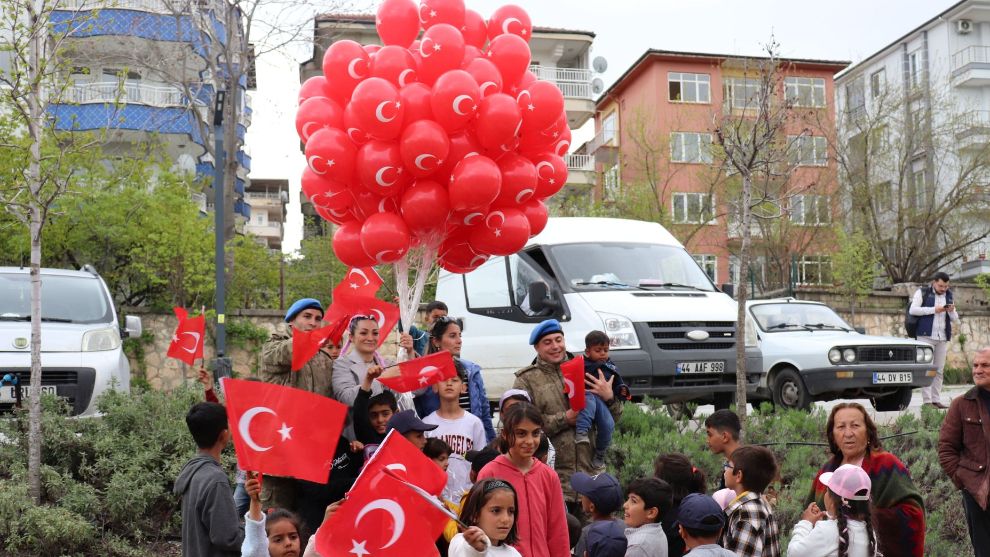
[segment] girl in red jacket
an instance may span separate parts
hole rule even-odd
[[[498,441],[501,454],[480,471],[478,479],[496,478],[508,481],[516,490],[518,501],[516,521],[519,541],[514,545],[524,557],[570,557],[570,551],[564,502],[560,481],[555,471],[534,457],[542,435],[543,419],[538,409],[530,403],[520,402],[507,410],[502,420],[503,428]]]

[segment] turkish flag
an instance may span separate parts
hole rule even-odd
[[[367,316],[378,322],[379,330],[379,337],[378,346],[380,347],[399,320],[400,314],[397,306],[370,296],[345,296],[334,299],[324,318],[328,323],[342,331],[354,316]]]
[[[571,409],[578,412],[584,409],[586,405],[585,394],[585,378],[584,357],[580,355],[560,365],[561,371],[565,385],[565,392],[568,397]]]
[[[456,368],[452,357],[448,351],[442,351],[430,355],[402,362],[397,365],[398,374],[384,375],[379,376],[378,381],[397,392],[409,392],[444,381],[457,375]]]
[[[333,289],[333,300],[335,301],[340,297],[355,296],[374,297],[383,283],[383,281],[373,267],[363,267],[361,268],[350,268],[347,274],[337,286]]]
[[[232,432],[238,464],[241,469],[323,483],[327,481],[333,460],[335,449],[340,438],[348,408],[335,400],[302,390],[268,383],[231,379],[223,380],[230,431]]]
[[[337,327],[333,324],[324,327],[308,331],[304,331],[294,328],[292,330],[292,354],[291,371],[297,371],[303,368],[308,361],[312,359],[326,342],[338,331],[337,338],[334,342],[335,344],[339,343],[340,335]]]
[[[167,352],[167,356],[180,360],[192,366],[196,359],[202,359],[204,355],[205,316],[201,314],[189,319],[187,310],[180,307],[174,307],[173,310],[178,320],[178,324]]]

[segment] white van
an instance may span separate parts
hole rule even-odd
[[[139,317],[126,317],[126,328],[120,328],[110,292],[102,278],[90,266],[79,271],[42,268],[42,320],[41,329],[42,391],[64,397],[70,405],[72,415],[88,416],[97,414],[97,399],[112,386],[119,391],[129,391],[130,381],[129,363],[122,349],[122,337],[140,336],[142,327]],[[22,400],[26,401],[27,389],[30,379],[30,300],[31,288],[29,268],[0,267],[0,379],[7,375],[16,375],[20,383]],[[8,411],[17,401],[17,389],[6,380],[0,388],[0,411]]]
[[[462,356],[481,365],[488,395],[495,400],[513,384],[514,372],[534,361],[535,351],[527,342],[534,325],[545,319],[556,318],[562,322],[568,351],[583,353],[585,335],[594,329],[606,332],[611,340],[611,356],[635,398],[647,395],[673,402],[702,399],[727,408],[735,392],[736,301],[718,289],[683,247],[664,227],[656,223],[604,218],[551,218],[545,229],[516,255],[493,258],[471,273],[463,275],[441,272],[435,298],[448,304],[450,315],[464,319]],[[762,379],[763,368],[754,327],[750,326],[745,337],[749,391],[754,393]]]

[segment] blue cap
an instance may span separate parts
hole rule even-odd
[[[538,324],[531,333],[529,341],[530,344],[535,346],[544,336],[555,333],[563,333],[560,323],[555,319],[547,319]]]
[[[408,409],[396,413],[388,420],[387,425],[388,430],[394,429],[403,434],[413,431],[430,431],[435,429],[439,426],[427,424],[418,418],[414,410]]]
[[[678,509],[676,523],[692,529],[714,533],[721,529],[725,523],[725,514],[717,502],[710,496],[703,494],[693,493],[686,496],[682,500]]]
[[[583,472],[576,472],[571,476],[570,483],[576,493],[586,496],[595,506],[598,514],[610,514],[616,511],[622,506],[623,498],[622,490],[618,480],[613,476],[607,473],[603,473],[592,476]]]
[[[627,547],[627,542],[624,525],[615,520],[593,522],[587,533],[586,543],[587,555],[597,557],[624,557]]]
[[[308,309],[317,309],[323,314],[324,310],[321,304],[318,300],[311,298],[305,298],[295,301],[289,308],[285,317],[285,322],[288,323],[292,321],[301,311]]]

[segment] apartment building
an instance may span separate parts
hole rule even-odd
[[[253,236],[270,249],[277,252],[281,251],[289,199],[289,183],[287,179],[277,179],[255,178],[250,181],[245,193],[245,201],[251,206],[251,215],[245,226],[245,233]]]

